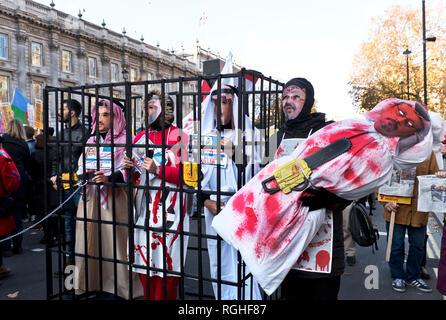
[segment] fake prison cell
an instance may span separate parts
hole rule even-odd
[[[228,199],[274,156],[276,146],[269,139],[283,121],[279,101],[284,84],[258,72],[244,69],[237,73],[228,72],[216,75],[67,87],[46,87],[44,92],[45,171],[46,183],[45,210],[54,213],[45,221],[44,230],[47,241],[46,257],[47,299],[102,299],[111,296],[126,299],[271,299],[259,288],[236,251],[228,247],[210,226],[210,221]],[[70,122],[78,107],[73,100],[80,102],[79,127]],[[124,157],[133,158],[133,167],[124,167]],[[156,171],[144,166],[145,161],[156,164]],[[205,203],[215,204],[211,211],[206,208]],[[48,134],[50,127],[55,129],[54,137]],[[232,103],[232,113],[226,106]],[[226,123],[228,111],[230,120]]]

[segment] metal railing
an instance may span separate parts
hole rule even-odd
[[[225,299],[222,291],[229,287],[237,288],[235,297],[240,300],[253,298],[254,281],[238,253],[236,260],[237,270],[233,280],[227,280],[222,272],[222,263],[227,263],[227,257],[222,250],[222,239],[217,235],[208,233],[202,199],[216,197],[217,212],[221,210],[220,203],[223,197],[231,196],[249,180],[251,172],[266,165],[274,155],[275,146],[269,139],[283,121],[279,100],[284,84],[256,72],[243,69],[239,73],[134,82],[126,82],[58,88],[46,87],[44,91],[45,163],[51,163],[44,170],[46,185],[45,208],[48,213],[51,208],[52,176],[58,176],[58,204],[62,203],[69,195],[77,190],[81,195],[75,208],[66,206],[53,218],[58,225],[46,223],[44,229],[47,234],[56,234],[57,242],[47,244],[46,254],[47,272],[47,299],[96,299],[108,294],[127,299],[142,299],[142,282],[134,272],[150,275],[145,277],[148,298],[157,285],[162,286],[162,299],[168,299],[173,287],[177,299]],[[224,135],[221,117],[222,88],[229,82],[236,87],[233,109],[239,111],[231,118],[238,126],[230,128],[237,138],[233,139],[234,155],[225,159],[234,169],[235,192],[222,190],[225,182],[222,160],[224,150],[221,140]],[[101,98],[119,105],[125,116],[125,142],[117,142],[114,134],[106,144],[99,130],[99,121],[91,121],[99,118],[99,108],[93,108]],[[216,142],[213,146],[203,144],[202,139],[208,134],[202,131],[202,111],[211,92],[202,91],[201,86],[204,80],[215,81],[214,89],[217,93],[214,113]],[[137,170],[122,169],[117,161],[121,152],[128,157],[135,157],[135,150],[143,150],[146,157],[152,158],[159,154],[160,173],[155,176],[144,170],[139,175]],[[50,119],[49,115],[63,113],[64,103],[70,115],[75,108],[66,100],[79,100],[82,109],[80,119],[85,134],[81,140],[76,129],[62,118]],[[211,166],[215,168],[211,183],[204,186],[200,177],[195,187],[185,184],[184,163],[196,163],[197,172],[203,174]],[[150,126],[147,108],[154,87],[160,91],[161,118],[159,130],[155,130]],[[106,182],[98,184],[88,179],[88,169],[95,163],[98,172],[103,164],[108,163],[111,176]],[[138,192],[144,192],[146,222],[141,225],[135,219],[135,199]],[[217,241],[216,277],[211,277],[208,247],[209,240]],[[167,96],[173,100],[175,122],[166,126]],[[178,161],[170,165],[174,171],[168,173],[162,165],[171,160],[172,153]],[[145,234],[146,249],[135,242],[135,235]],[[159,144],[147,139],[142,143],[136,143],[134,136],[153,137]],[[110,112],[110,132],[115,132],[115,112]],[[203,162],[203,155],[210,149],[212,165]],[[109,196],[106,211],[102,204],[104,189]],[[48,135],[50,123],[56,123],[54,138]],[[154,255],[158,247],[162,248],[162,264]],[[76,179],[87,181],[86,186],[78,187]],[[98,143],[87,143],[87,137],[95,137]],[[166,89],[172,83],[177,90],[170,92]],[[194,137],[201,143],[194,146],[190,143]],[[124,92],[124,97],[113,96],[116,91]],[[96,157],[94,162],[88,154],[92,150]],[[102,160],[107,151],[111,161]],[[172,172],[176,175],[177,183],[172,183]],[[143,255],[146,260],[141,264],[136,263]],[[70,242],[69,225],[73,228]],[[172,206],[174,196],[179,201]],[[159,217],[163,223],[154,223]],[[172,139],[172,127],[176,135]]]

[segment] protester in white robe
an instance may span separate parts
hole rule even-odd
[[[243,164],[243,153],[247,164],[244,173],[244,178],[247,182],[259,169],[260,156],[255,145],[249,144],[255,141],[250,137],[259,137],[258,131],[253,127],[248,115],[244,117],[245,139],[248,143],[243,152],[243,147],[239,142],[243,136],[241,131],[236,129],[243,127],[238,122],[238,103],[236,89],[229,85],[232,79],[224,79],[221,86],[222,90],[219,95],[214,85],[212,93],[205,100],[203,104],[203,117],[201,123],[202,136],[212,135],[221,136],[227,159],[225,167],[220,169],[220,188],[218,188],[217,181],[218,169],[216,165],[202,165],[203,178],[201,182],[202,190],[229,192],[236,192],[238,188],[237,180],[238,176],[237,164]],[[207,239],[211,277],[217,279],[220,270],[222,280],[242,283],[243,279],[249,274],[249,269],[241,267],[241,278],[238,278],[239,259],[237,250],[224,241],[220,241],[221,259],[218,267],[218,242],[214,239]],[[221,284],[221,300],[250,299],[257,300],[262,298],[256,281],[249,277],[242,288],[242,297],[238,297],[238,288],[236,284],[232,285]],[[217,197],[214,193],[205,203],[206,234],[215,236],[217,232],[210,226],[217,212]],[[221,103],[221,131],[217,129],[218,122],[216,105],[220,95]],[[224,194],[219,198],[223,205],[229,200],[230,196]],[[219,298],[217,283],[213,282],[214,297]]]

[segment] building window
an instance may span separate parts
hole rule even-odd
[[[119,76],[118,65],[114,63],[111,63],[111,74],[110,72],[111,78],[111,82],[118,82],[119,80]]]
[[[130,73],[130,81],[137,81],[137,70],[133,68],[131,68]]]
[[[88,98],[90,101],[91,106],[97,105],[96,104],[96,90],[94,89],[87,89],[86,92],[89,93]]]
[[[43,100],[43,83],[41,82],[36,81],[32,81],[32,95],[33,103],[36,99]]]
[[[97,62],[96,58],[88,57],[88,76],[96,78],[97,76]]]
[[[62,71],[67,72],[72,72],[72,54],[71,52],[66,50],[62,50]]]
[[[5,76],[0,76],[0,103],[5,103],[9,102],[9,77]]]
[[[116,98],[121,98],[121,92],[117,90],[113,90],[113,97]]]
[[[0,58],[4,59],[8,59],[8,36],[4,34],[0,34]]]
[[[31,45],[32,61],[32,65],[38,66],[42,66],[43,64],[43,48],[42,44],[34,42],[33,41]]]

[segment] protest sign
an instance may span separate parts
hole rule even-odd
[[[34,105],[34,124],[33,122],[34,128],[38,129],[43,130],[43,104],[41,100],[36,99]]]
[[[386,184],[380,187],[378,193],[381,195],[391,196],[406,197],[412,197],[413,193],[414,183],[416,175],[416,167],[411,169],[403,170],[393,170],[392,176],[390,181]]]
[[[418,187],[418,195],[417,210],[421,212],[446,212],[446,179],[437,177],[436,175],[426,175],[422,176],[417,176],[419,182]]]
[[[218,146],[217,141],[217,135],[202,135],[201,138],[201,147],[202,145],[201,154],[201,165],[211,165],[215,166],[218,164],[217,147]],[[190,144],[192,148],[192,153],[194,154],[194,158],[198,161],[197,157],[198,149],[198,135],[192,133],[189,137]],[[227,162],[227,156],[222,149],[219,153],[220,153],[220,167],[226,168]]]
[[[11,107],[9,103],[0,103],[0,116],[2,120],[2,124],[4,128],[5,131],[6,129],[7,125],[9,121],[10,120],[14,118],[14,115],[12,111]],[[4,131],[3,132],[0,133],[3,133]]]

